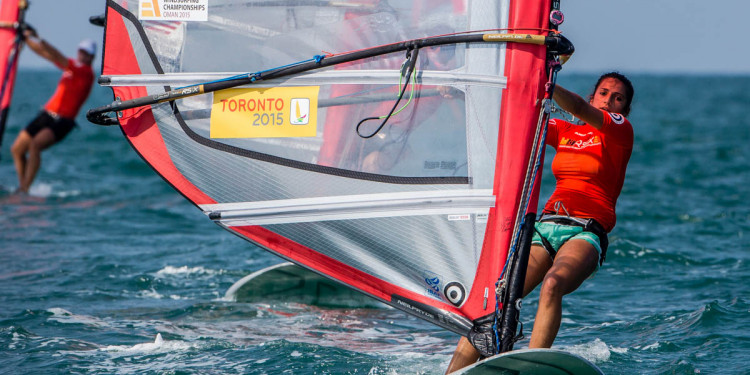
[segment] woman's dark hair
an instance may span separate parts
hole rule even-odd
[[[590,100],[592,99],[601,82],[605,79],[609,78],[613,78],[618,80],[624,84],[626,91],[626,99],[625,108],[622,114],[627,117],[631,109],[631,106],[634,95],[634,88],[632,84],[629,79],[622,74],[618,72],[610,72],[604,74],[600,76],[594,87],[594,92],[590,96]]]

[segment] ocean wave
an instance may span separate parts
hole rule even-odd
[[[48,318],[48,320],[64,324],[80,324],[95,327],[104,327],[109,325],[108,323],[96,317],[84,315],[78,315],[61,308],[50,308],[50,309],[45,310],[53,315]]]
[[[601,363],[609,361],[612,353],[625,354],[629,350],[626,348],[618,348],[607,345],[604,341],[599,338],[595,338],[593,341],[563,348],[567,351],[580,356],[594,363]]]
[[[739,349],[736,344],[742,342],[750,342],[750,334],[745,330],[749,307],[747,302],[739,299],[734,299],[729,301],[712,301],[692,310],[672,311],[643,317],[623,330],[638,334],[642,341],[636,343],[631,347],[641,356],[649,354],[679,353],[683,356],[694,358],[691,362],[710,362],[720,357],[722,353],[730,353]]]
[[[221,275],[225,273],[225,270],[216,270],[208,269],[202,266],[193,267],[185,266],[181,266],[177,267],[173,266],[166,266],[154,274],[158,277],[173,277],[175,276],[180,277],[203,276],[208,276]]]
[[[163,339],[161,333],[157,333],[154,342],[149,342],[136,344],[131,346],[127,345],[111,345],[100,349],[101,351],[110,352],[127,355],[139,354],[160,353],[180,351],[184,351],[199,348],[199,345],[183,341],[175,340],[170,340],[168,341]]]
[[[155,289],[151,288],[146,290],[142,290],[136,293],[137,297],[145,299],[155,299],[159,300],[163,299],[180,300],[187,300],[191,299],[190,297],[182,296],[175,294],[165,295],[158,292]]]
[[[633,260],[642,259],[658,261],[659,264],[668,263],[684,265],[701,265],[694,258],[683,255],[675,251],[669,251],[658,248],[652,248],[631,240],[622,238],[617,238],[610,247],[610,251],[619,257]],[[611,260],[609,256],[607,260]]]
[[[23,327],[19,325],[11,325],[9,326],[0,328],[0,344],[7,347],[8,350],[21,350],[26,348],[26,342],[31,338],[35,336]]]
[[[79,196],[83,193],[81,191],[76,189],[66,190],[56,190],[53,184],[41,182],[37,182],[30,187],[28,195],[32,197],[43,198],[66,198]]]

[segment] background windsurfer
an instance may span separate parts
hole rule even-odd
[[[56,90],[37,117],[23,130],[19,134],[11,147],[11,151],[18,176],[19,184],[18,191],[27,193],[41,165],[41,152],[63,139],[76,125],[74,120],[80,109],[90,92],[94,79],[94,73],[91,66],[96,52],[96,43],[91,40],[83,40],[79,45],[76,59],[66,57],[54,47],[38,36],[34,30],[30,28],[24,31],[25,42],[32,51],[51,62],[63,72]]]
[[[607,245],[607,234],[615,226],[615,205],[623,184],[627,165],[633,148],[633,127],[625,117],[629,114],[634,92],[633,86],[625,76],[613,72],[601,75],[588,101],[560,86],[555,86],[553,98],[558,105],[585,123],[581,125],[559,120],[550,120],[546,143],[557,150],[552,163],[552,171],[556,178],[556,189],[544,207],[542,217],[536,225],[524,287],[524,297],[541,283],[539,304],[529,345],[530,348],[550,348],[561,324],[563,296],[576,290],[604,261]],[[466,337],[462,337],[446,372],[457,370],[477,361],[480,355]]]

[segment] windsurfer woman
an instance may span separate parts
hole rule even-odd
[[[556,189],[544,207],[541,218],[535,228],[524,287],[524,297],[541,283],[539,304],[529,345],[530,348],[550,348],[561,324],[563,296],[576,290],[604,262],[607,246],[607,234],[615,226],[615,205],[622,187],[633,144],[633,127],[627,119],[634,94],[633,86],[625,76],[614,72],[600,76],[588,101],[560,86],[555,86],[553,98],[561,107],[586,123],[579,125],[559,120],[550,120],[546,143],[557,150],[552,163],[552,171],[556,178]],[[462,337],[447,370],[448,374],[479,360],[479,354],[466,337]]]

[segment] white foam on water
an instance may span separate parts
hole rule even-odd
[[[49,312],[53,314],[48,320],[55,321],[59,323],[68,324],[81,324],[89,326],[100,327],[104,327],[110,325],[98,318],[90,316],[82,315],[78,315],[71,313],[71,312],[61,308],[50,308],[45,311]]]
[[[376,366],[376,367],[371,368],[368,373],[368,375],[384,375],[382,374],[391,375],[397,375],[399,374],[396,370],[392,369],[390,369],[385,372],[383,372],[383,370]],[[417,375],[421,374],[422,373],[417,373]]]
[[[39,347],[41,348],[53,345],[64,344],[68,342],[68,340],[61,338],[51,338],[53,339],[48,339],[44,340],[39,343]]]
[[[23,337],[16,332],[13,332],[12,335],[10,343],[8,345],[8,349],[14,350],[18,347],[17,345],[22,342]]]
[[[167,266],[156,272],[156,276],[176,276],[185,277],[198,275],[205,276],[211,276],[224,273],[224,270],[215,270],[207,269],[201,266],[196,267],[182,266],[178,267],[172,266]]]
[[[188,350],[195,347],[194,345],[184,341],[168,341],[163,339],[160,333],[157,333],[154,342],[150,342],[138,344],[131,346],[124,345],[122,346],[110,346],[100,349],[101,351],[112,352],[129,355],[138,354],[171,352]]]
[[[62,198],[73,197],[81,195],[81,191],[79,190],[73,190],[69,191],[63,191],[54,193],[52,194],[56,197]]]
[[[52,185],[44,183],[38,182],[30,187],[29,191],[29,195],[40,197],[47,197],[51,196],[52,192]]]
[[[414,375],[441,374],[444,372],[452,358],[452,350],[456,345],[451,345],[450,354],[429,354],[417,352],[411,352],[407,350],[400,353],[390,354],[387,358],[383,358],[383,362],[388,363],[388,368],[384,368],[377,366],[370,369],[369,374],[386,375],[398,375],[407,374]]]
[[[650,351],[655,351],[659,349],[661,347],[661,343],[659,343],[658,341],[651,344],[643,346],[644,347],[636,347],[633,349]]]
[[[606,343],[597,337],[594,341],[565,348],[565,350],[571,353],[576,354],[594,363],[601,363],[609,360],[612,352],[623,354],[627,352],[627,348],[617,348],[608,346]]]
[[[141,298],[154,299],[165,299],[164,295],[161,294],[157,292],[152,288],[153,289],[138,291],[137,296]]]
[[[59,191],[55,191],[53,185],[51,184],[40,182],[32,184],[29,190],[29,195],[34,197],[47,198],[53,197],[62,198],[72,197],[77,196],[81,194],[81,190]]]
[[[628,352],[628,348],[619,348],[611,346],[609,347],[611,351],[618,354],[625,354]]]
[[[591,326],[592,327],[602,328],[607,327],[627,324],[627,322],[623,320],[617,320],[615,321],[609,321],[603,322],[599,324]]]
[[[183,300],[188,300],[192,298],[188,297],[172,294],[168,296],[162,294],[158,292],[153,288],[149,288],[151,289],[138,291],[135,295],[139,298],[150,299],[160,299]]]

